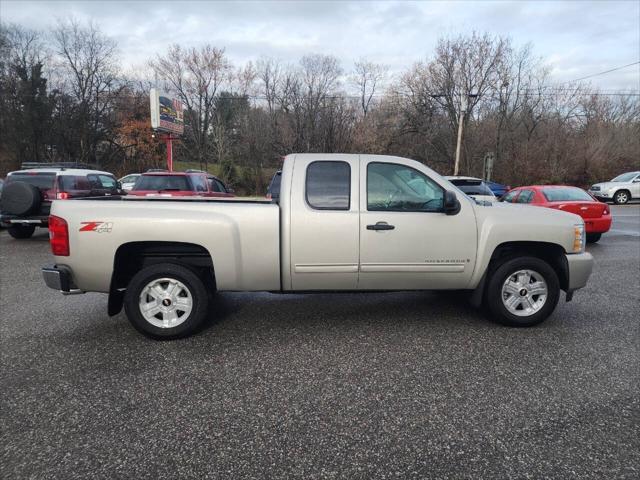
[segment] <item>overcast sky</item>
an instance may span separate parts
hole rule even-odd
[[[551,68],[553,81],[565,82],[640,60],[640,4],[639,0],[621,1],[540,1],[363,2],[218,2],[142,1],[138,2],[96,1],[73,2],[59,1],[39,2],[0,0],[0,20],[43,30],[70,16],[82,21],[94,20],[105,33],[117,41],[125,69],[143,64],[155,54],[164,52],[169,44],[176,43],[186,46],[196,46],[207,42],[225,48],[229,57],[238,64],[265,55],[288,62],[295,62],[306,53],[325,53],[337,56],[346,70],[352,69],[354,59],[365,57],[375,62],[387,64],[394,71],[400,71],[416,61],[430,57],[439,36],[477,31],[510,36],[516,45],[533,44],[535,53],[543,57]],[[640,89],[640,66],[636,65],[590,79],[593,84],[604,90]]]

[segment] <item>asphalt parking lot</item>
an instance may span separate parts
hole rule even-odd
[[[589,285],[569,303],[562,301],[549,321],[533,329],[511,329],[492,324],[453,294],[417,293],[293,295],[219,293],[215,302],[216,315],[202,334],[172,343],[148,340],[130,327],[124,315],[106,316],[107,296],[93,294],[65,297],[43,286],[39,266],[51,262],[45,229],[28,241],[16,241],[0,230],[0,318],[2,377],[1,478],[365,478],[637,478],[640,474],[640,325],[640,205],[612,207],[615,217],[612,231],[588,249],[597,261]]]

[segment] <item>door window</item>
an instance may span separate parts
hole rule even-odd
[[[504,195],[504,197],[502,197],[502,201],[506,202],[513,203],[515,198],[519,192],[518,190],[513,190]]]
[[[350,194],[351,172],[350,166],[347,162],[337,161],[317,161],[312,163],[307,167],[306,178],[306,198],[307,202],[312,208],[322,210],[349,210],[350,206]]]
[[[437,212],[442,210],[443,204],[444,190],[439,185],[422,173],[412,168],[403,165],[387,163],[375,163],[368,163],[367,172],[367,210],[372,211],[406,211]]]
[[[192,183],[196,192],[206,192],[207,190],[207,184],[204,176],[198,175],[194,175],[190,177],[192,181]]]
[[[534,193],[532,190],[523,190],[518,197],[516,203],[531,203],[533,199]]]
[[[91,189],[98,190],[115,190],[117,186],[117,181],[115,178],[108,175],[100,175],[92,174],[87,176],[87,178],[91,186]]]
[[[101,187],[97,186],[94,186],[94,182],[92,181],[90,177],[80,176],[76,176],[64,175],[59,177],[59,184],[60,190],[64,192],[85,191],[91,190],[92,188],[97,189]]]

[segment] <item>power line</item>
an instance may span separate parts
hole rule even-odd
[[[566,82],[561,82],[564,83],[572,83],[602,75],[619,70],[632,66],[639,64],[640,64],[640,61],[639,61],[625,65],[613,68],[608,70],[593,74]]]

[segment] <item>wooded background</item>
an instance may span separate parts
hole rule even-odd
[[[551,84],[545,60],[535,56],[532,45],[517,46],[508,38],[478,33],[440,39],[434,52],[425,52],[425,60],[396,73],[370,59],[359,59],[347,71],[335,56],[310,53],[291,65],[269,57],[243,65],[233,65],[222,47],[175,45],[163,54],[149,59],[148,65],[134,72],[122,67],[116,43],[94,25],[68,20],[45,32],[31,31],[16,25],[0,24],[0,176],[19,167],[23,161],[75,161],[95,164],[119,176],[165,165],[164,143],[151,135],[149,114],[149,90],[153,85],[178,96],[185,105],[185,135],[174,147],[174,159],[178,168],[203,168],[219,175],[242,194],[262,194],[284,155],[294,152],[351,152],[399,155],[421,161],[442,174],[452,174],[461,98],[469,97],[462,147],[461,174],[482,176],[483,160],[487,154],[495,156],[494,180],[511,185],[560,182],[585,186],[640,167],[640,92],[597,90],[584,81]]]

